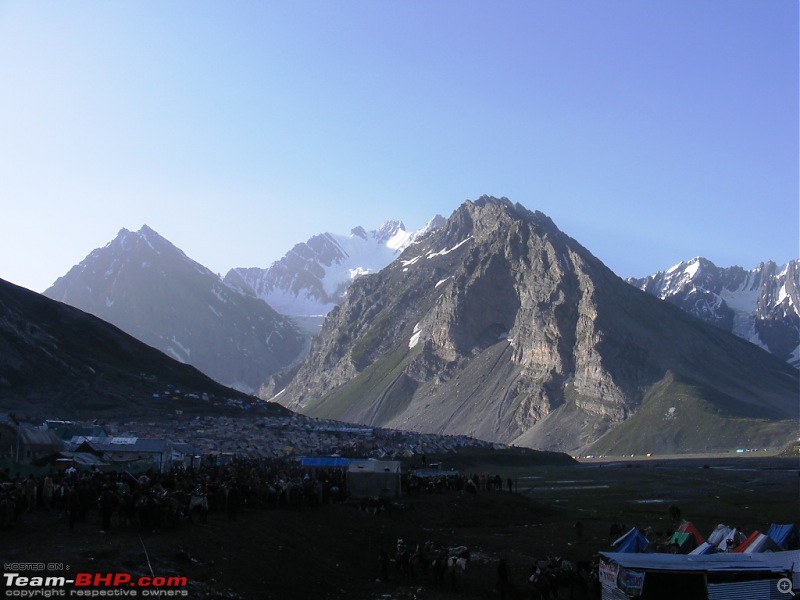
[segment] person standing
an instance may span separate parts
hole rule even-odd
[[[111,517],[113,513],[118,507],[119,503],[119,499],[108,484],[106,484],[98,500],[99,509],[101,514],[102,524],[101,530],[105,533],[111,532]]]
[[[576,535],[577,540],[579,543],[582,541],[583,535],[583,526],[582,522],[579,520],[574,524],[574,528]]]
[[[37,492],[38,490],[37,483],[32,474],[30,474],[25,482],[24,487],[25,496],[27,504],[26,512],[33,511],[37,505]]]
[[[43,480],[42,489],[42,499],[45,510],[49,511],[52,505],[53,498],[54,492],[54,483],[52,477],[48,473]]]

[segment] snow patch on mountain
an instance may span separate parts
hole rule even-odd
[[[418,231],[408,232],[401,221],[387,221],[375,230],[368,231],[359,226],[352,229],[349,235],[326,233],[315,236],[291,249],[285,256],[267,269],[255,268],[237,268],[229,270],[224,283],[234,288],[259,297],[280,313],[292,317],[311,331],[316,331],[325,315],[343,299],[350,284],[357,278],[377,272],[386,267],[414,242],[444,223],[444,219],[438,215]]]
[[[454,251],[471,240],[474,236],[469,236],[469,237],[454,245],[453,247],[436,252],[432,252],[427,255],[426,258],[431,259],[437,256],[443,256],[448,254]]]
[[[749,271],[739,267],[720,268],[705,258],[697,257],[687,262],[681,262],[665,271],[640,279],[629,279],[628,283],[679,307],[699,318],[731,332],[748,341],[776,354],[796,366],[800,365],[800,316],[798,312],[800,281],[800,261],[792,261],[780,267],[768,260]]]
[[[450,276],[446,278],[438,281],[435,285],[435,288],[437,288],[441,285],[447,282],[448,280],[453,279],[453,276]]]
[[[763,348],[768,349],[761,341],[755,329],[756,317],[758,310],[758,302],[760,294],[760,287],[749,287],[746,281],[741,287],[732,290],[723,288],[719,294],[720,299],[734,312],[732,332],[737,335]]]

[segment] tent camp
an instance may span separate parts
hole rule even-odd
[[[763,534],[756,530],[743,542],[731,552],[753,554],[751,553],[770,552],[780,551],[783,549],[767,535]]]
[[[649,540],[635,526],[612,543],[615,552],[620,553],[637,553],[646,552],[649,545]]]
[[[391,498],[398,498],[401,494],[401,462],[395,461],[363,460],[365,461],[354,461],[349,464],[346,478],[348,491],[351,497],[358,498],[370,497]]]
[[[735,527],[719,524],[708,537],[708,543],[715,546],[719,552],[727,552],[732,550],[745,541],[746,536]]]
[[[705,542],[703,537],[693,523],[689,521],[684,520],[678,528],[677,531],[683,533],[688,533],[691,535],[695,545],[699,545]]]
[[[696,547],[694,539],[690,533],[675,531],[668,541],[668,546],[675,548],[675,552],[685,554],[690,552]]]
[[[796,525],[792,524],[776,524],[772,523],[765,534],[768,536],[784,550],[794,550],[800,548],[800,531]]]
[[[668,541],[668,545],[677,547],[678,553],[689,553],[697,547],[704,543],[704,539],[695,526],[690,522],[684,520]]]
[[[731,553],[719,553],[704,555],[691,555],[656,553],[602,553],[599,574],[603,600],[627,598],[632,595],[645,600],[656,600],[678,598],[701,598],[711,600],[755,599],[780,598],[784,596],[778,592],[778,582],[788,578],[795,594],[800,588],[800,575],[796,570],[800,555],[798,551],[753,554]]]
[[[717,552],[716,546],[707,542],[703,542],[688,554],[692,555],[711,554]]]

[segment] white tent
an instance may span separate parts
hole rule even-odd
[[[707,542],[712,545],[722,552],[726,552],[740,545],[747,537],[734,527],[719,524],[708,537]]]

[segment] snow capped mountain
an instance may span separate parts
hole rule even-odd
[[[686,262],[681,262],[669,269],[641,279],[628,279],[630,284],[679,307],[699,318],[733,333],[773,353],[800,368],[800,317],[797,310],[800,305],[800,261],[793,260],[781,267],[769,260],[748,271],[740,267],[721,268],[704,258],[698,257]]]
[[[230,270],[224,278],[225,283],[234,288],[262,299],[280,313],[291,317],[312,332],[318,330],[325,315],[343,299],[349,285],[359,276],[380,271],[395,259],[410,245],[428,233],[440,227],[446,220],[438,214],[418,231],[408,232],[401,221],[387,221],[376,230],[368,231],[359,226],[352,229],[349,235],[325,233],[314,236],[306,242],[295,245],[285,256],[268,268],[235,268]]]

